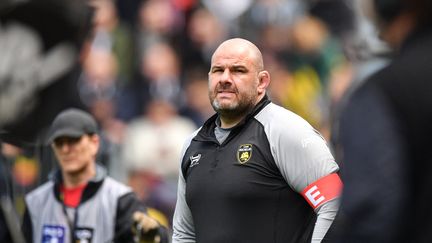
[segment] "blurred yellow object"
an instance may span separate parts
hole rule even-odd
[[[140,243],[157,243],[161,242],[161,236],[157,232],[160,225],[168,228],[169,222],[167,218],[163,213],[158,210],[154,208],[147,208],[147,213],[139,212],[135,212],[133,216],[135,223],[134,231],[135,237],[134,241]]]
[[[20,155],[16,157],[13,167],[13,175],[15,180],[19,185],[24,186],[28,186],[35,183],[39,172],[39,168],[36,159],[27,157],[22,155]]]
[[[157,220],[159,224],[167,228],[169,227],[169,222],[167,217],[160,211],[154,208],[147,208],[147,212],[149,216]]]
[[[284,100],[282,100],[283,106],[289,109],[302,117],[310,123],[315,127],[319,127],[321,120],[322,116],[321,111],[319,105],[319,101],[322,89],[319,78],[315,70],[308,66],[306,66],[301,68],[293,73],[293,78],[290,82],[286,87],[286,95]]]

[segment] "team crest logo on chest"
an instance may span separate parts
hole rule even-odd
[[[243,164],[249,161],[252,156],[252,144],[244,144],[240,145],[237,151],[237,158],[239,162],[239,163]]]

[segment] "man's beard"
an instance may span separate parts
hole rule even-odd
[[[233,118],[237,117],[242,116],[248,113],[252,110],[255,105],[257,97],[257,95],[256,94],[248,93],[249,94],[244,94],[236,101],[234,101],[230,103],[222,103],[224,104],[219,103],[215,96],[210,96],[211,104],[213,108],[216,112],[222,116],[229,118]]]

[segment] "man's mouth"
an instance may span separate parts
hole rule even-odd
[[[235,96],[236,94],[235,92],[231,91],[224,90],[222,91],[218,91],[216,94],[217,97],[222,98],[231,98]]]
[[[225,90],[217,90],[217,93],[236,93],[235,90],[229,90],[223,89]]]

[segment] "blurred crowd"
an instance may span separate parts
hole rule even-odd
[[[384,63],[385,59],[368,62],[374,53],[384,51],[385,47],[376,39],[374,31],[359,8],[361,1],[328,0],[324,1],[282,0],[219,0],[91,0],[95,10],[92,21],[93,30],[81,49],[79,58],[82,68],[77,76],[77,87],[80,104],[94,115],[100,127],[100,133],[103,139],[99,161],[105,165],[113,177],[130,185],[147,204],[159,211],[169,225],[176,199],[176,188],[183,140],[214,113],[208,101],[207,78],[211,54],[222,41],[231,37],[242,37],[252,41],[263,51],[264,62],[272,77],[272,81],[268,95],[273,102],[283,106],[302,116],[328,139],[332,137],[333,120],[346,92],[369,73]],[[53,156],[43,143],[18,145],[4,142],[1,146],[1,165],[11,172],[11,184],[7,185],[13,191],[14,199],[18,213],[22,208],[22,198],[24,194],[47,180],[50,171],[56,164]]]

